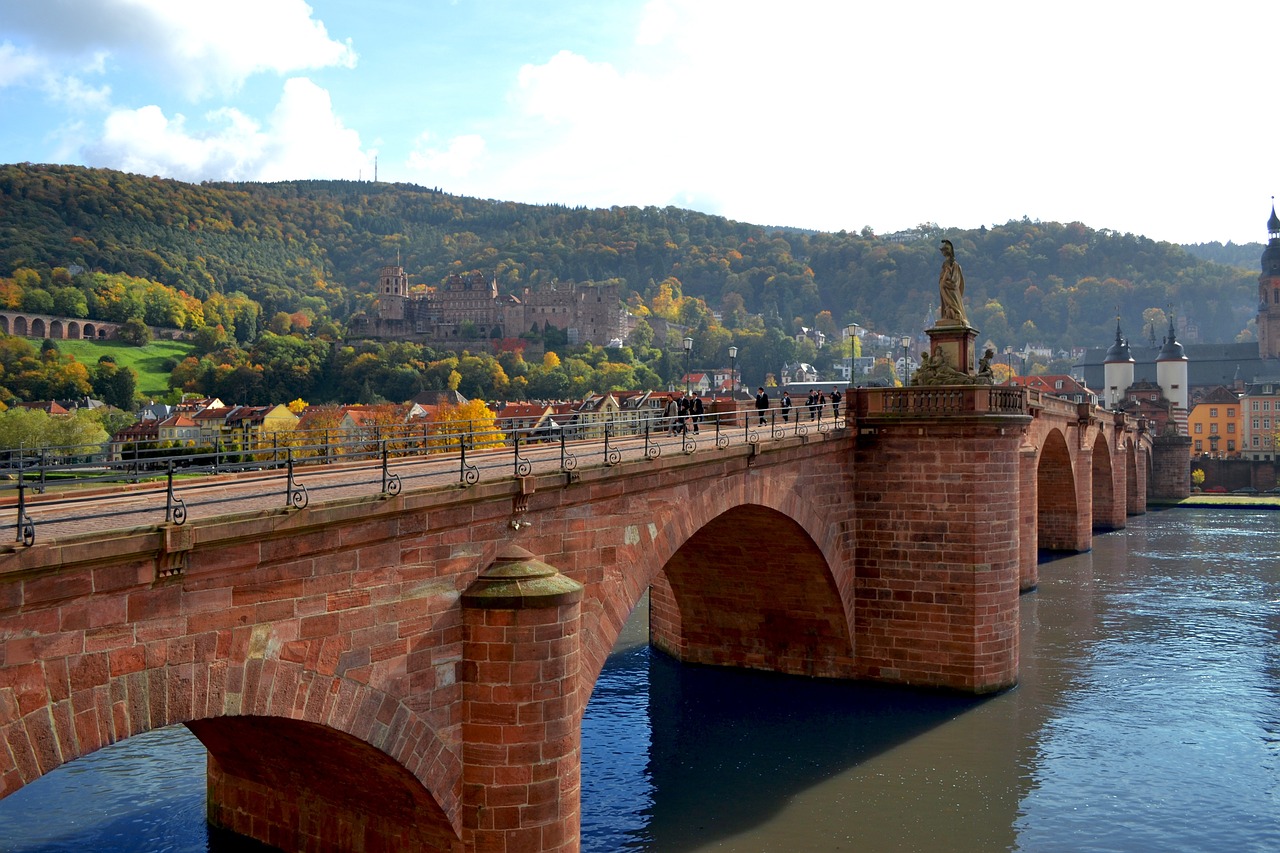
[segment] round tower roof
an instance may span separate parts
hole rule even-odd
[[[1173,326],[1172,316],[1170,319],[1170,327],[1166,338],[1157,358],[1157,362],[1172,361],[1187,361],[1183,347],[1177,340]]]
[[[1105,354],[1104,363],[1116,363],[1133,362],[1134,360],[1129,349],[1127,341],[1123,339],[1120,327],[1119,320],[1117,320],[1116,334],[1115,341]]]

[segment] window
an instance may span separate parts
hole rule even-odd
[[[1198,453],[1203,451],[1203,444],[1202,440],[1195,440],[1195,451]]]
[[[1210,418],[1218,418],[1218,408],[1210,408]]]
[[[1252,420],[1252,427],[1255,431],[1260,428],[1260,421],[1257,417]]]
[[[1233,422],[1229,422],[1227,425],[1227,434],[1234,434],[1236,430],[1235,431],[1236,424]]]
[[[1259,437],[1255,435],[1256,436],[1252,436],[1252,446],[1255,448],[1259,447]]]
[[[1233,452],[1237,449],[1234,440],[1228,440],[1227,444],[1227,448],[1228,452]]]
[[[1215,423],[1210,423],[1209,428],[1210,426],[1210,434],[1218,434],[1219,430],[1218,429],[1219,424]]]
[[[1227,418],[1235,418],[1235,408],[1227,408]]]
[[[1203,423],[1196,423],[1194,426],[1194,434],[1202,434],[1203,430]]]
[[[1252,401],[1252,411],[1259,411],[1260,406],[1259,402],[1255,400],[1256,401]]]

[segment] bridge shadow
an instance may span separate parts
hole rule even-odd
[[[601,702],[595,715],[589,707],[583,726],[583,851],[648,850],[676,853],[710,847],[772,820],[798,794],[977,707],[990,698],[864,683],[802,678],[755,671],[683,664],[642,646],[615,654],[601,675],[591,702]]]

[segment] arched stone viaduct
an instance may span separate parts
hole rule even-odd
[[[21,337],[61,340],[105,340],[115,336],[119,324],[114,322],[69,318],[25,312],[4,311],[0,313],[0,333]]]
[[[105,744],[156,728],[185,722],[209,749],[209,813],[213,822],[288,850],[572,851],[579,849],[579,723],[598,675],[630,612],[650,589],[652,643],[684,661],[989,692],[1010,687],[1018,676],[1018,592],[1035,584],[1035,546],[1087,550],[1092,530],[1123,527],[1126,515],[1144,511],[1150,440],[1113,415],[1014,390],[977,388],[934,397],[912,389],[852,394],[844,430],[576,472],[350,501],[67,540],[0,553],[0,797]]]

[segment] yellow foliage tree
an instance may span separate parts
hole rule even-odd
[[[506,435],[496,429],[496,415],[482,400],[472,400],[458,405],[443,405],[436,412],[431,428],[432,439],[430,445],[441,453],[457,449],[460,441],[466,439],[468,449],[502,446],[506,439]]]
[[[305,400],[297,398],[286,405],[289,411],[294,414],[300,414],[306,409],[308,405]]]

